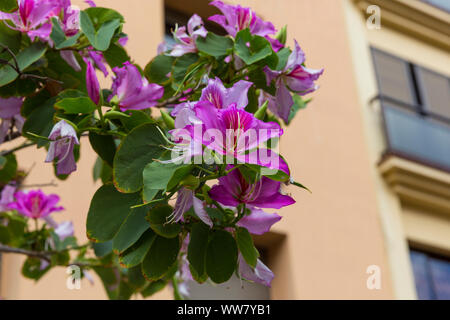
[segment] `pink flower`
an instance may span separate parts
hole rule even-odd
[[[63,210],[64,208],[60,206],[56,206],[60,199],[56,194],[52,194],[48,195],[44,194],[41,190],[34,190],[26,192],[18,191],[15,195],[16,201],[8,204],[8,208],[16,210],[21,214],[30,218],[36,219],[40,218],[44,218],[54,212]]]
[[[269,101],[268,108],[275,114],[286,122],[288,122],[291,109],[294,103],[294,101],[289,90],[293,91],[300,95],[304,95],[314,91],[319,87],[314,83],[323,73],[324,69],[319,69],[317,70],[304,67],[305,55],[296,41],[295,42],[295,48],[291,54],[284,69],[280,71],[273,71],[267,65],[264,69],[266,76],[267,84],[269,87],[274,79],[277,89],[275,97],[263,92],[260,98],[260,102]]]
[[[202,19],[197,15],[195,14],[188,20],[187,31],[185,26],[176,29],[174,33],[174,37],[177,43],[173,48],[169,55],[173,56],[178,57],[190,52],[194,53],[198,51],[196,45],[196,40],[199,36],[203,38],[207,36],[207,30],[204,28]]]
[[[58,14],[61,8],[58,0],[18,0],[18,11],[9,14],[7,13],[0,12],[0,20],[10,20],[13,24],[12,26],[9,22],[5,23],[11,28],[28,34],[28,35],[32,41],[37,37],[45,41],[48,40],[52,29],[52,25],[49,18]]]
[[[271,22],[264,21],[256,15],[256,13],[249,8],[242,7],[239,5],[231,5],[225,4],[221,1],[216,0],[209,3],[221,11],[224,15],[214,15],[208,19],[217,23],[223,27],[231,36],[235,37],[238,32],[247,28],[249,28],[251,34],[264,37],[269,41],[276,52],[280,50],[283,46],[279,41],[270,37],[269,35],[275,34],[277,30]]]
[[[86,85],[89,97],[90,97],[93,102],[97,105],[99,104],[100,100],[100,87],[99,82],[96,75],[96,72],[91,61],[87,59],[85,59],[86,65],[87,63],[86,76]]]
[[[5,99],[0,98],[0,117],[2,121],[0,125],[0,144],[4,141],[12,125],[14,125],[20,133],[25,122],[24,118],[20,114],[21,107],[23,103],[23,98],[13,97]]]
[[[137,67],[129,62],[125,62],[123,67],[119,68],[117,67],[113,69],[116,75],[113,82],[112,89],[113,93],[109,98],[110,100],[117,95],[119,108],[123,111],[131,109],[137,110],[149,108],[156,105],[158,99],[162,98],[164,92],[164,88],[154,83],[148,83],[147,79],[141,75]]]
[[[69,174],[76,170],[76,164],[73,152],[74,146],[75,144],[79,144],[78,138],[76,132],[70,124],[63,120],[62,120],[55,124],[48,138],[51,140],[47,156],[45,162],[51,162],[57,159],[56,169],[58,175]]]
[[[279,209],[285,206],[291,205],[296,202],[291,197],[280,193],[280,182],[272,180],[266,177],[263,177],[258,181],[254,183],[249,183],[242,175],[239,170],[235,169],[226,176],[219,178],[219,184],[212,187],[212,188],[209,192],[210,197],[224,205],[235,207],[242,203],[244,203],[252,207],[263,208],[272,208]]]

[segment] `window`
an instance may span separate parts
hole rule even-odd
[[[427,3],[436,7],[444,10],[448,12],[450,12],[450,1],[446,0],[422,0],[422,1]]]
[[[376,49],[372,48],[373,59],[378,83],[379,94],[376,98],[381,101],[387,147],[386,154],[392,154],[444,170],[450,172],[450,79],[445,76]]]
[[[410,67],[408,63],[398,58],[374,49],[373,53],[379,88],[381,94],[412,105],[415,105],[417,101],[413,88],[413,84],[410,75]]]
[[[410,254],[416,286],[418,298],[422,300],[446,300],[450,299],[450,260],[427,253],[414,250],[410,250]]]
[[[450,86],[449,79],[435,72],[416,66],[415,69],[419,86],[422,90],[422,96],[424,107],[427,112],[442,116],[450,119]]]

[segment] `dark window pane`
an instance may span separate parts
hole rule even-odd
[[[421,95],[422,93],[423,103],[427,111],[428,111],[447,118],[450,119],[450,82],[448,78],[444,76],[434,72],[427,70],[423,68],[417,67],[416,69],[419,83],[422,90]]]
[[[386,135],[389,147],[389,151],[418,160],[444,168],[450,168],[450,125],[429,118],[425,118],[414,112],[388,104],[383,104],[383,113],[385,121]]]
[[[418,298],[422,300],[429,300],[434,298],[434,296],[430,281],[430,278],[427,269],[427,255],[416,251],[411,251],[410,256],[412,264],[415,281]]]
[[[430,266],[433,284],[435,291],[437,299],[444,300],[450,300],[450,262],[443,260],[434,258],[430,258]]]
[[[400,59],[379,51],[377,50],[373,50],[376,72],[378,78],[379,88],[381,94],[414,106],[416,103],[415,95],[412,88],[411,79],[411,71],[408,63]]]

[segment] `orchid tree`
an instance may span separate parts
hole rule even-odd
[[[170,284],[176,299],[189,298],[188,281],[223,283],[235,274],[242,279],[270,286],[274,274],[259,258],[251,236],[264,234],[282,218],[276,211],[295,202],[288,190],[289,186],[306,187],[295,181],[287,163],[278,150],[278,140],[299,110],[305,107],[310,100],[304,97],[318,88],[316,81],[324,71],[305,67],[305,55],[296,40],[292,49],[286,45],[286,28],[277,31],[273,24],[263,20],[251,9],[216,1],[211,2],[221,13],[208,18],[224,30],[223,36],[207,30],[201,17],[193,15],[186,26],[177,26],[173,32],[175,45],[161,44],[155,57],[144,67],[137,65],[126,51],[127,35],[122,32],[124,17],[115,10],[98,7],[90,0],[85,11],[71,5],[70,0],[1,0],[0,8],[0,143],[18,140],[18,146],[0,151],[0,252],[23,254],[27,256],[22,269],[23,276],[38,280],[56,266],[79,266],[83,277],[91,278],[90,272],[98,273],[110,299],[130,299],[135,293],[147,297]],[[102,182],[91,201],[86,223],[88,242],[81,245],[75,237],[71,221],[56,223],[52,216],[56,212],[63,212],[58,195],[45,193],[26,184],[26,173],[17,162],[15,152],[24,148],[46,148],[48,157],[40,159],[53,166],[56,179],[66,180],[76,173],[81,143],[89,143],[98,156],[93,171],[93,179]],[[111,88],[100,88],[98,74],[110,79]]]

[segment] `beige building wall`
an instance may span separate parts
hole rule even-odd
[[[273,230],[284,239],[278,242],[268,237],[260,241],[269,246],[269,265],[276,274],[272,290],[272,299],[390,299],[394,297],[379,211],[380,204],[376,193],[379,187],[373,171],[373,163],[365,129],[364,113],[357,85],[358,79],[354,69],[352,49],[349,39],[346,1],[288,0],[247,0],[238,3],[251,7],[265,19],[270,20],[279,28],[287,23],[289,30],[289,45],[295,37],[306,52],[308,67],[326,69],[319,83],[322,88],[313,94],[314,99],[307,109],[300,112],[281,140],[281,152],[290,164],[294,178],[312,189],[312,194],[292,187],[288,188],[298,203],[280,211],[283,219]],[[21,257],[9,255],[4,259],[1,283],[1,295],[8,299],[78,299],[105,298],[99,279],[93,287],[84,279],[80,291],[68,291],[65,285],[66,277],[65,270],[59,269],[48,274],[37,284],[20,276]],[[97,0],[98,4],[114,8],[123,13],[127,21],[125,29],[130,38],[128,51],[143,66],[154,54],[163,34],[163,0]],[[73,218],[79,239],[85,239],[85,221],[90,199],[97,187],[92,181],[91,172],[95,157],[85,141],[78,170],[65,182],[58,182],[58,188],[46,188],[47,192],[58,192],[67,211],[58,216],[59,221]],[[52,178],[51,168],[43,163],[45,156],[43,151],[26,150],[20,153],[19,160],[25,170],[35,164],[27,184],[50,182]],[[382,283],[380,290],[369,290],[366,285],[368,275],[365,270],[372,265],[380,266]],[[156,297],[171,298],[167,289]]]

